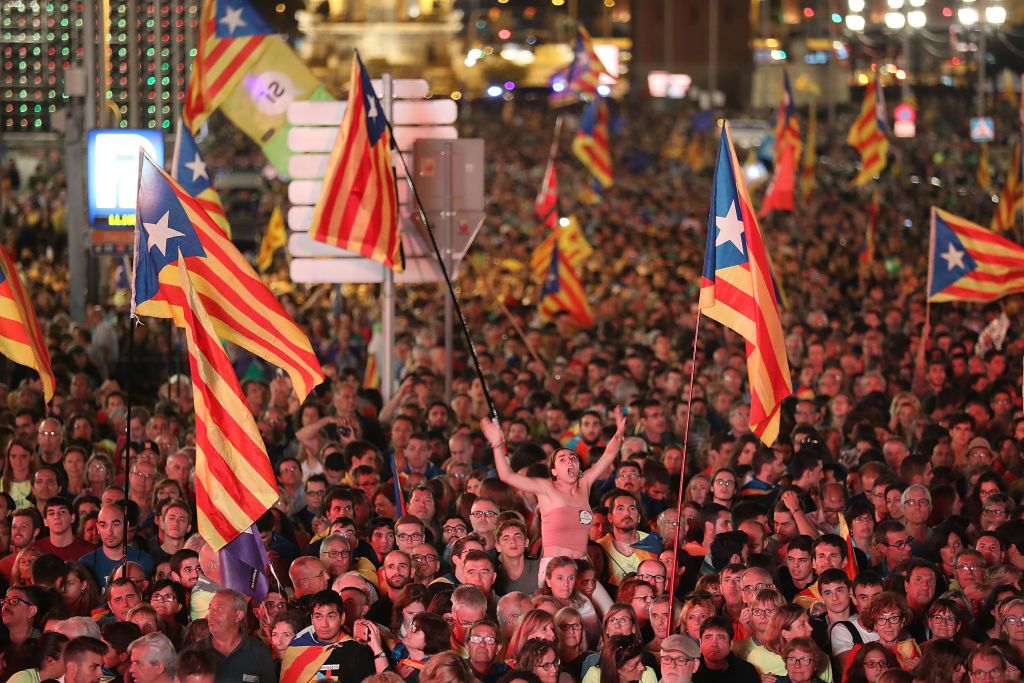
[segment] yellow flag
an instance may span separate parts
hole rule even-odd
[[[1009,104],[1015,108],[1019,106],[1017,95],[1014,85],[1014,74],[1008,69],[1003,69],[1001,76],[1001,93],[1003,97]]]
[[[986,191],[991,191],[991,175],[989,161],[989,152],[988,143],[982,142],[980,146],[977,171],[977,180],[979,187]]]
[[[267,271],[272,265],[275,252],[280,248],[286,245],[287,239],[282,213],[279,206],[275,205],[267,226],[260,248],[258,256],[258,266],[261,271]]]

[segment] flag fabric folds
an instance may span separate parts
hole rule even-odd
[[[1003,189],[1000,195],[998,204],[990,226],[992,230],[999,232],[1010,230],[1014,225],[1018,212],[1024,205],[1024,184],[1021,180],[1021,146],[1018,141],[1014,146],[1009,168]]]
[[[574,271],[581,270],[585,261],[593,254],[593,248],[587,240],[575,216],[569,216],[565,227],[558,227],[532,252],[530,264],[531,272],[537,281],[543,281],[547,276],[552,258],[552,250],[557,243],[562,256]]]
[[[840,512],[838,515],[839,519],[838,534],[845,542],[847,550],[847,556],[843,568],[851,582],[856,579],[858,572],[858,565],[855,550],[851,533],[844,513]]]
[[[577,274],[559,248],[556,242],[552,248],[548,271],[542,287],[539,309],[542,322],[548,322],[558,313],[563,311],[568,313],[577,326],[585,328],[593,327],[593,317],[582,284]]]
[[[607,189],[613,185],[612,164],[608,131],[608,108],[605,98],[597,98],[587,104],[583,112],[580,128],[572,143],[572,150],[575,155],[600,184],[601,187]]]
[[[847,136],[847,143],[857,149],[861,157],[861,169],[852,181],[854,185],[866,184],[883,171],[887,164],[889,145],[887,117],[883,93],[880,84],[878,74],[867,86],[859,115],[855,120]]]
[[[992,183],[991,172],[989,160],[989,145],[985,142],[980,143],[977,170],[977,180],[979,187],[987,192],[991,192]]]
[[[864,245],[859,255],[859,260],[862,267],[868,268],[874,262],[877,231],[880,208],[880,200],[877,188],[872,197],[868,212],[868,220]]]
[[[33,307],[32,301],[24,288],[17,270],[4,247],[0,245],[0,353],[16,363],[35,370],[39,373],[43,388],[44,399],[48,403],[53,396],[55,388],[55,378],[45,340]]]
[[[275,205],[268,222],[267,227],[260,245],[257,260],[258,268],[262,271],[268,271],[273,264],[273,259],[276,252],[287,244],[287,237],[282,212],[279,205]]]
[[[250,0],[205,0],[201,14],[196,52],[188,85],[183,115],[187,127],[194,133],[218,107],[233,123],[261,147],[268,159],[281,174],[287,176],[290,153],[287,147],[287,108],[292,101],[333,99],[290,47],[261,16]]]
[[[327,164],[327,170],[311,223],[310,236],[316,240],[375,260],[397,271],[402,271],[403,263],[398,225],[398,203],[391,156],[391,134],[382,108],[359,56],[355,53],[352,63],[348,104]]]
[[[590,34],[581,24],[577,29],[573,50],[573,58],[566,73],[565,93],[577,96],[583,95],[596,97],[601,75],[612,76],[601,61],[597,54]]]
[[[183,296],[181,317],[186,337],[193,388],[195,408],[196,460],[194,480],[196,490],[197,524],[200,534],[214,549],[219,550],[244,532],[251,532],[251,527],[279,498],[276,480],[264,443],[253,417],[247,406],[231,362],[221,344],[213,325],[195,288],[183,252],[177,251],[177,274]]]
[[[809,109],[809,118],[806,142],[803,148],[803,157],[800,172],[800,180],[801,198],[804,203],[809,202],[814,186],[814,178],[817,160],[816,151],[817,109],[816,103],[812,103]]]
[[[177,124],[175,148],[171,168],[171,175],[204,209],[227,237],[231,237],[230,226],[220,197],[213,185],[207,168],[193,136],[180,118]]]
[[[788,73],[783,72],[783,91],[778,110],[774,132],[775,142],[775,160],[772,179],[767,190],[759,215],[763,217],[773,210],[792,211],[795,207],[794,201],[796,169],[801,157],[801,147],[799,123]]]
[[[264,600],[269,590],[269,583],[265,568],[270,565],[270,559],[256,525],[252,525],[244,530],[222,548],[219,555],[222,583],[225,587],[233,589],[258,601]]]
[[[928,299],[932,302],[963,301],[989,302],[1010,294],[1024,292],[1024,248],[970,221],[933,207],[931,217],[931,230],[929,266]]]
[[[186,302],[178,272],[173,266],[179,249],[184,255],[195,288],[220,337],[285,370],[289,375],[300,401],[324,379],[319,362],[306,335],[290,317],[238,250],[219,230],[212,219],[193,198],[149,158],[142,154],[135,234],[135,261],[132,282],[132,314],[174,319],[179,327],[183,326],[182,309]]]
[[[559,218],[558,211],[558,183],[556,166],[553,157],[546,168],[539,194],[535,200],[534,207],[535,214],[542,224],[553,230],[557,227]]]
[[[771,446],[778,436],[781,402],[792,393],[792,381],[786,353],[777,297],[767,254],[737,158],[725,126],[722,130],[712,189],[707,241],[699,301],[700,312],[734,331],[746,340],[748,380],[751,398],[750,429],[765,444]]]

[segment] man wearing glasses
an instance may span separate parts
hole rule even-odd
[[[1005,680],[1006,676],[1007,662],[997,646],[985,643],[971,652],[967,659],[967,669],[971,683],[986,683]]]
[[[41,590],[32,586],[16,586],[9,589],[5,597],[0,600],[0,617],[9,634],[9,641],[2,651],[5,667],[0,673],[0,678],[6,680],[15,672],[33,667],[37,657],[36,644],[41,633],[34,627],[34,620],[38,611],[38,605],[43,595]]]
[[[494,683],[508,671],[508,665],[503,662],[494,662],[498,647],[498,624],[488,619],[475,623],[469,630],[469,635],[467,639],[467,660],[476,677],[483,683]]]
[[[470,514],[470,522],[474,532],[484,540],[485,550],[492,551],[495,547],[495,533],[499,511],[497,503],[489,498],[478,498],[473,502]]]
[[[912,552],[913,539],[900,521],[888,520],[877,525],[874,534],[874,540],[879,552],[877,553],[880,561],[876,569],[883,577],[888,576],[890,569],[911,558]]]
[[[439,555],[435,547],[427,543],[421,543],[415,547],[411,556],[413,571],[413,581],[424,585],[428,585],[437,577],[440,567]]]
[[[662,641],[661,648],[661,683],[690,683],[700,664],[700,647],[691,639],[681,635],[675,634],[669,636]]]
[[[319,556],[322,564],[326,567],[330,580],[348,572],[352,564],[352,552],[348,540],[339,534],[332,534],[324,539],[321,544]]]

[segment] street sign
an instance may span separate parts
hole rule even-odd
[[[138,190],[139,149],[146,151],[158,166],[163,166],[163,134],[155,130],[115,129],[95,129],[88,132],[87,147],[87,176],[88,214],[90,225],[95,228],[133,229],[135,225],[136,201]]]
[[[970,130],[971,140],[975,142],[990,142],[994,141],[994,125],[992,117],[972,117],[970,121]]]

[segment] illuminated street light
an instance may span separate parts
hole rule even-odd
[[[856,32],[861,32],[865,30],[866,21],[864,17],[856,14],[850,14],[846,16],[846,25],[849,30]]]
[[[1004,7],[997,5],[990,6],[985,9],[985,19],[986,23],[994,25],[1001,25],[1006,21],[1007,15],[1006,9]]]
[[[865,7],[865,0],[848,0],[848,6],[851,13],[859,13],[864,11]]]
[[[894,12],[887,12],[885,16],[885,23],[888,28],[894,30],[900,30],[906,25],[906,16],[901,12],[892,11]]]
[[[908,12],[906,16],[908,25],[912,28],[921,28],[926,25],[927,19],[925,12],[920,10],[915,10]]]
[[[974,7],[967,6],[959,8],[958,12],[958,17],[959,21],[962,25],[970,27],[978,23],[979,19],[979,13]]]

